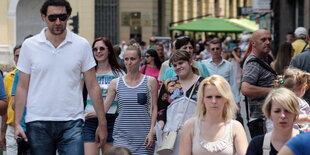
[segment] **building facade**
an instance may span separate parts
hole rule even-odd
[[[294,32],[294,30],[298,27],[304,27],[308,29],[310,28],[310,1],[306,0],[272,0],[271,6],[272,10],[272,20],[271,18],[272,24],[271,29],[274,36],[274,46],[275,50],[277,50],[280,44],[284,42],[285,42],[285,38],[287,33],[290,32]]]
[[[78,34],[86,38],[91,43],[96,37],[109,37],[114,45],[123,40],[127,42],[132,38],[134,38],[138,41],[147,41],[152,36],[169,36],[169,24],[171,21],[171,10],[172,0],[68,0],[73,8],[71,16],[77,18],[78,23],[75,23],[75,30],[78,31]],[[6,64],[13,65],[13,57],[12,50],[15,45],[21,44],[26,36],[37,34],[45,25],[40,16],[40,8],[44,1],[45,0],[1,0],[0,3],[0,64]],[[68,28],[74,29],[71,25],[74,20],[70,18],[68,22]]]
[[[119,28],[120,28],[119,32],[120,40],[126,41],[132,38],[136,39],[138,41],[143,41],[148,42],[151,36],[169,36],[169,25],[172,20],[172,0],[120,0],[120,17],[119,21],[120,23]]]
[[[239,9],[252,6],[252,0],[172,0],[172,21],[169,25],[174,26],[185,23],[192,20],[206,17],[211,16],[211,17],[226,18],[236,18],[241,17],[240,12],[238,15],[238,9]],[[181,35],[176,33],[178,33],[179,32],[174,32],[174,33],[170,35],[174,36]],[[180,34],[183,35],[189,35],[187,34]]]
[[[12,51],[15,45],[18,45],[22,43],[25,37],[39,33],[40,31],[45,25],[41,18],[40,11],[41,6],[45,0],[0,0],[0,35],[1,33],[0,42],[0,64],[14,65],[13,60],[13,53]],[[87,40],[92,41],[94,37],[94,9],[95,5],[93,0],[69,0],[69,1],[73,8],[72,12],[72,16],[79,14],[79,34],[87,39]],[[73,21],[68,20],[68,24]],[[67,27],[71,28],[70,26]]]

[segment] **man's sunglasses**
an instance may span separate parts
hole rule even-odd
[[[50,14],[52,15],[48,15],[48,20],[51,22],[55,22],[57,19],[58,18],[62,21],[66,21],[68,17],[68,15],[66,14]]]
[[[211,48],[212,51],[218,50],[217,51],[221,49],[219,48]]]
[[[92,49],[94,53],[95,52],[99,50],[100,51],[104,51],[104,50],[109,48],[101,46],[99,47],[95,47]]]

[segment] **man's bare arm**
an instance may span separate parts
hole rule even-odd
[[[107,136],[107,124],[105,114],[104,106],[102,98],[102,93],[101,95],[100,87],[96,78],[96,73],[94,68],[92,68],[84,73],[84,76],[87,89],[91,99],[94,106],[94,108],[98,118],[98,126],[96,134],[96,139],[97,143],[99,141],[101,146],[103,146],[105,143]]]
[[[1,99],[0,102],[0,115],[2,116],[6,114],[8,103],[7,104],[7,99]]]
[[[15,133],[14,135],[16,139],[17,137],[18,136],[22,136],[27,142],[27,138],[20,124],[26,103],[28,92],[29,85],[30,79],[30,74],[23,73],[21,70],[20,72],[18,84],[16,89],[15,104],[15,122],[14,120],[15,126]]]
[[[261,87],[253,85],[247,82],[242,82],[241,87],[241,91],[244,96],[253,97],[262,97],[267,96],[269,92],[274,88],[270,87]]]

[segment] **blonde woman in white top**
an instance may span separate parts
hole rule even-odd
[[[210,154],[215,155],[232,155],[234,154],[245,155],[248,144],[244,128],[239,122],[233,119],[234,115],[237,110],[237,105],[235,104],[232,92],[228,82],[222,77],[218,75],[213,75],[203,80],[199,87],[198,102],[196,113],[196,117],[192,118],[185,122],[184,126],[182,128],[182,132],[180,148],[180,155],[206,155]]]

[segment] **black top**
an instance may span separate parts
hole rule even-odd
[[[263,155],[263,151],[262,146],[263,148],[264,135],[259,135],[261,136],[257,136],[252,139],[247,149],[246,155]],[[271,149],[270,151],[270,155],[277,155],[278,151],[276,150],[275,149],[271,143],[270,144]]]

